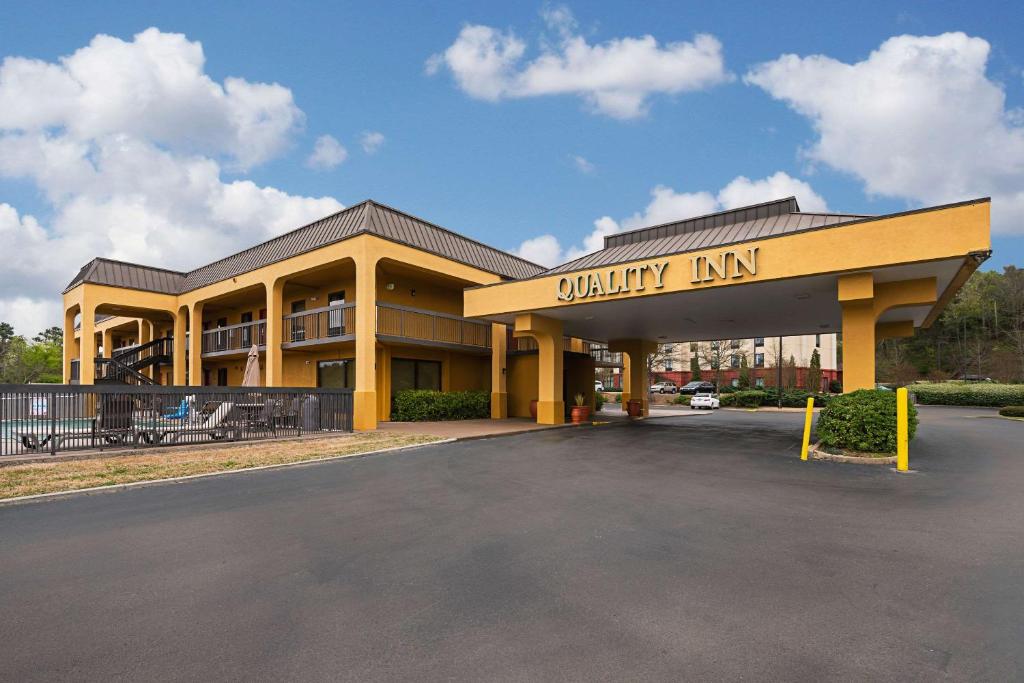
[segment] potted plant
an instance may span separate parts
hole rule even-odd
[[[574,397],[574,406],[571,411],[572,422],[576,424],[584,423],[589,421],[591,409],[587,404],[585,394],[581,393],[577,393]]]
[[[643,404],[641,399],[630,399],[627,403],[627,413],[629,417],[641,417],[643,412]]]
[[[536,421],[537,415],[537,411],[538,399],[534,399],[530,401],[529,407],[530,417]]]

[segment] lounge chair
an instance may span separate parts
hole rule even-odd
[[[235,433],[238,428],[227,419],[235,407],[234,402],[208,402],[204,405],[204,409],[196,414],[195,418],[178,427],[173,427],[162,430],[154,430],[155,439],[157,443],[179,443],[184,437],[197,436],[208,436],[213,440],[223,439]]]
[[[162,418],[167,419],[185,420],[188,416],[189,410],[189,400],[187,398],[181,400],[179,406],[175,409],[171,409],[162,415]]]

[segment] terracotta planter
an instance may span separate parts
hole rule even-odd
[[[630,399],[627,403],[627,413],[629,417],[642,417],[642,401],[639,399]]]
[[[578,424],[588,422],[590,419],[590,414],[591,410],[589,406],[574,406],[571,411],[571,416],[572,422]]]
[[[537,406],[539,400],[535,399],[530,402],[529,410],[531,418],[535,420],[537,417]]]

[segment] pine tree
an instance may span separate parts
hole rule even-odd
[[[698,359],[695,355],[690,360],[691,381],[701,381],[701,372]]]
[[[817,393],[821,390],[821,381],[822,375],[820,355],[818,349],[814,349],[811,356],[808,369],[806,376],[806,390]]]
[[[741,352],[740,357],[740,362],[738,378],[738,388],[742,390],[749,389],[751,383],[750,372],[746,354]]]

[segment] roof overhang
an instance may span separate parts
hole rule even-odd
[[[989,203],[988,199],[849,222],[841,225],[582,270],[472,288],[465,292],[465,315],[511,324],[518,313],[533,312],[563,321],[566,334],[593,339],[642,338],[670,341],[739,338],[840,331],[842,312],[838,299],[838,279],[846,273],[871,272],[876,283],[935,278],[937,300],[931,304],[892,309],[882,314],[880,322],[912,320],[916,328],[930,325],[966,279],[990,253]],[[707,270],[707,261],[725,266],[724,277]],[[630,278],[628,291],[621,291],[624,276]],[[642,273],[643,290],[636,288],[637,274]]]

